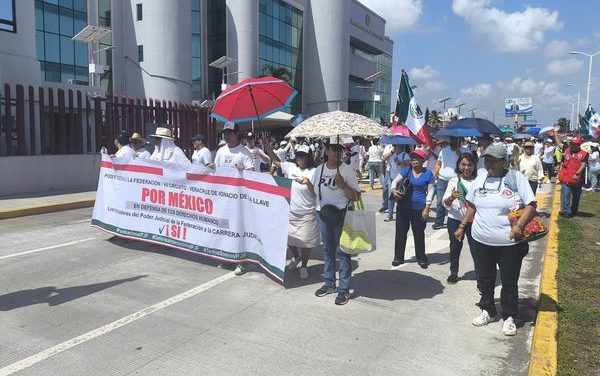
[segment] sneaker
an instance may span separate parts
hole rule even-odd
[[[335,293],[338,291],[336,286],[331,288],[326,285],[323,285],[322,287],[315,291],[315,295],[318,297],[322,297],[325,296],[329,294]]]
[[[428,267],[429,263],[426,261],[419,261],[418,264],[422,269],[428,269]]]
[[[458,280],[458,276],[454,274],[452,274],[447,278],[447,282],[451,284],[456,284]]]
[[[445,228],[446,226],[443,224],[434,224],[432,227],[432,229],[436,230]]]
[[[383,213],[388,211],[388,209],[384,207],[381,207],[379,210],[380,213]]]
[[[235,269],[234,272],[235,275],[242,275],[246,273],[247,269],[245,265],[242,265],[238,264]]]
[[[384,222],[389,222],[394,221],[393,217],[388,217],[384,219]]]
[[[306,267],[302,267],[299,269],[300,273],[300,279],[307,279],[309,276],[308,271]]]
[[[296,270],[301,261],[301,258],[297,259],[294,257],[292,257],[287,267],[288,270]]]
[[[392,265],[394,267],[395,267],[399,266],[403,264],[404,263],[399,260],[395,260],[397,259],[393,260]]]
[[[513,336],[517,334],[517,330],[516,325],[513,318],[512,317],[508,317],[508,318],[504,320],[503,327],[502,331],[504,335],[509,336]]]
[[[350,294],[347,292],[340,292],[337,296],[335,300],[335,304],[338,305],[345,305],[349,300]]]
[[[482,310],[479,316],[473,319],[472,324],[475,326],[479,327],[487,325],[488,323],[496,321],[494,317],[491,317],[487,311],[486,310]]]

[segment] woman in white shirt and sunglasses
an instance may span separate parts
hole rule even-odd
[[[464,236],[466,224],[473,222],[471,230],[478,265],[478,283],[481,294],[479,305],[482,313],[471,322],[476,326],[483,326],[496,320],[496,309],[494,301],[494,292],[496,277],[496,265],[498,265],[502,284],[501,297],[502,318],[504,319],[503,330],[504,335],[516,335],[516,320],[518,313],[518,280],[523,258],[528,252],[528,242],[519,242],[523,236],[523,228],[536,215],[536,199],[527,179],[521,172],[504,170],[508,152],[503,146],[491,145],[485,151],[483,156],[487,173],[477,177],[471,190],[467,193],[466,200],[469,204],[467,211],[455,233],[456,238],[461,241]],[[525,209],[517,223],[511,226],[508,216],[509,212],[518,209],[524,205]]]

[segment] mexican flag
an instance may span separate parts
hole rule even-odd
[[[589,134],[592,138],[600,139],[600,115],[595,111],[591,105],[589,105],[583,117],[580,118],[581,134]]]
[[[398,119],[398,124],[405,124],[410,131],[417,142],[427,145],[432,150],[435,148],[428,129],[425,116],[422,109],[415,98],[409,83],[409,78],[406,72],[403,69],[400,83],[395,114]]]

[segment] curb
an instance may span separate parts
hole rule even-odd
[[[558,263],[558,218],[560,207],[560,185],[555,186],[551,216],[549,224],[549,231],[541,277],[538,301],[538,312],[532,341],[528,374],[532,376],[557,374],[557,352],[558,306],[558,285],[557,281]]]
[[[42,206],[11,210],[3,211],[0,212],[0,220],[35,215],[56,212],[69,210],[82,208],[86,208],[93,207],[95,203],[95,200],[81,200],[79,201],[74,201],[65,203],[46,205]]]

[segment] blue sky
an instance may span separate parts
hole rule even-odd
[[[581,86],[581,112],[584,112],[587,83],[589,57],[568,54],[572,50],[594,53],[600,51],[600,0],[550,0],[527,3],[522,1],[510,0],[360,0],[387,19],[386,32],[394,41],[393,86],[395,95],[401,68],[409,73],[411,83],[419,86],[414,92],[420,104],[434,109],[436,100],[448,96],[453,98],[446,105],[465,101],[462,111],[477,107],[476,116],[495,120],[498,125],[511,123],[512,119],[504,117],[504,97],[533,97],[533,118],[545,125],[550,125],[560,117],[571,118],[571,102],[577,102],[577,88],[563,86],[569,83]],[[600,54],[594,58],[590,102],[600,111]]]

